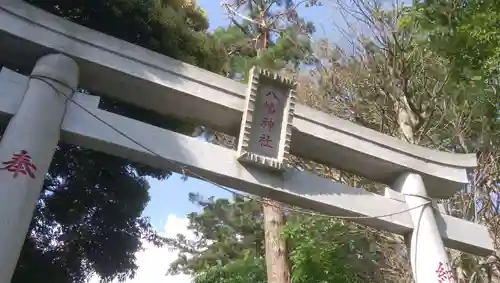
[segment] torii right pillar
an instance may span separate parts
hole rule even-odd
[[[410,260],[415,283],[456,283],[455,277],[451,267],[449,258],[439,232],[431,200],[425,186],[422,178],[419,174],[411,173],[403,173],[397,180],[393,188],[402,193],[409,208],[418,207],[409,211],[411,217],[414,224],[414,230],[411,235],[410,248]]]

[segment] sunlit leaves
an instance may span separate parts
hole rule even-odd
[[[199,239],[195,241],[188,241],[180,235],[175,239],[169,240],[172,247],[179,248],[181,253],[178,260],[171,267],[171,273],[186,272],[195,275],[195,283],[245,283],[250,282],[263,283],[267,282],[264,258],[261,208],[259,202],[237,198],[230,201],[225,199],[204,199],[197,195],[191,195],[191,200],[204,210],[200,213],[191,213],[189,226]],[[282,235],[289,247],[293,283],[326,283],[335,282],[356,283],[375,282],[372,275],[377,272],[378,267],[375,263],[377,256],[376,252],[370,248],[370,243],[363,233],[332,219],[305,216],[291,212]]]

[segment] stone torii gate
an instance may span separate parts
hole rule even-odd
[[[467,184],[467,170],[476,166],[476,156],[444,153],[412,145],[295,103],[293,82],[254,69],[248,87],[239,83],[64,20],[18,0],[7,0],[0,3],[0,62],[11,69],[3,68],[0,73],[0,117],[9,124],[0,143],[0,283],[10,282],[44,178],[59,140],[115,155],[156,167],[179,172],[185,169],[195,175],[228,187],[330,215],[356,217],[352,221],[401,235],[411,235],[410,258],[415,279],[417,283],[456,282],[448,272],[449,262],[444,246],[486,257],[495,251],[486,227],[449,216],[429,205],[429,199],[448,198]],[[98,108],[99,97],[74,92],[77,86],[128,102],[150,110],[206,125],[223,132],[239,136],[238,150],[234,151],[102,110]],[[385,197],[285,167],[288,153],[346,170],[388,185]],[[25,76],[12,69],[30,71],[32,76]]]

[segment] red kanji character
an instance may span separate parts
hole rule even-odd
[[[279,102],[279,100],[276,94],[274,93],[276,92],[270,91],[266,94],[266,98],[267,97],[271,95],[275,98],[274,99],[278,100]]]
[[[449,281],[451,282],[455,282],[455,277],[453,272],[448,263],[446,264],[447,268],[447,276]]]
[[[21,150],[20,153],[14,153],[10,161],[2,162],[2,164],[6,166],[0,169],[1,170],[6,170],[9,172],[13,172],[13,178],[17,177],[19,173],[26,175],[34,179],[35,177],[34,171],[38,168],[32,162],[31,157],[26,150]]]
[[[264,104],[264,108],[265,108],[267,114],[271,114],[271,115],[275,113],[276,111],[276,107],[274,103],[273,102],[269,102],[266,100]]]
[[[272,141],[272,140],[269,135],[263,134],[261,134],[259,141],[259,142],[262,148],[263,146],[267,147],[272,148],[274,147],[270,144]]]
[[[261,122],[261,126],[266,129],[268,129],[268,131],[272,131],[271,130],[274,126],[274,121],[272,117],[271,118],[267,117],[264,117],[262,121]]]
[[[454,277],[453,273],[449,267],[449,266],[447,263],[446,266],[441,262],[439,262],[436,272],[436,273],[438,280],[439,283],[450,282],[454,282]]]

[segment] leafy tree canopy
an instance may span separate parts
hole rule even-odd
[[[224,69],[224,75],[239,80],[245,80],[250,68],[254,66],[278,71],[290,65],[295,71],[301,64],[309,63],[313,60],[309,37],[315,32],[315,27],[311,22],[307,22],[297,14],[297,5],[292,1],[236,0],[231,7],[237,13],[232,16],[229,28],[218,28],[213,34],[225,48],[231,57]]]
[[[482,1],[464,1],[460,0],[450,1],[433,0],[415,3],[415,16],[421,26],[427,33],[429,41],[433,49],[446,57],[461,71],[465,68],[471,70],[480,70],[490,74],[497,75],[499,72],[498,67],[500,63],[500,32],[497,25],[500,21],[500,6],[497,1],[490,0]],[[475,78],[479,81],[480,77]]]
[[[189,229],[193,231],[197,239],[189,241],[182,234],[173,239],[169,239],[169,244],[180,251],[178,259],[170,267],[170,274],[185,273],[194,275],[197,283],[243,283],[250,282],[263,283],[267,282],[264,258],[264,242],[263,219],[260,203],[237,196],[232,200],[211,198],[205,199],[199,195],[191,194],[190,200],[202,208],[202,212],[189,214]],[[294,214],[288,214],[288,220],[282,236],[288,241],[293,282],[302,283],[318,283],[335,282],[358,283],[371,282],[377,267],[373,262],[377,261],[378,254],[370,248],[370,243],[362,233],[351,232],[349,227],[332,219]]]

